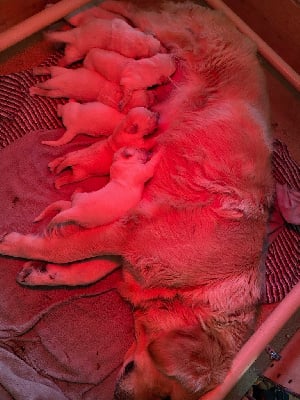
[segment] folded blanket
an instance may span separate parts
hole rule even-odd
[[[58,400],[63,399],[82,400],[107,400],[112,398],[116,376],[122,362],[123,357],[133,339],[133,331],[132,318],[129,307],[119,296],[116,289],[121,277],[119,270],[96,284],[81,288],[58,288],[54,289],[40,288],[29,289],[20,286],[15,282],[16,275],[21,268],[22,260],[0,257],[0,398],[19,400]],[[63,198],[68,198],[74,189],[71,184],[57,192],[54,188],[52,176],[47,168],[47,163],[55,157],[60,155],[67,149],[72,151],[90,143],[89,139],[83,139],[66,146],[64,150],[60,148],[49,148],[40,144],[42,139],[57,139],[62,133],[61,129],[49,131],[33,131],[1,150],[0,173],[1,230],[15,230],[26,232],[43,230],[42,224],[33,224],[32,220],[50,202]],[[82,190],[91,190],[104,184],[104,179],[94,178],[83,182]]]

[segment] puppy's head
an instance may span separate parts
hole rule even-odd
[[[128,147],[124,147],[120,149],[114,154],[113,162],[123,162],[140,164],[144,164],[150,160],[151,156],[151,152],[145,149],[141,148]]]
[[[129,111],[125,119],[124,131],[128,132],[126,133],[136,134],[141,137],[142,137],[151,133],[157,128],[158,120],[159,116],[158,113],[150,111],[150,110],[144,107],[135,107]]]
[[[161,335],[143,348],[139,344],[128,355],[116,386],[114,400],[195,400],[222,382],[230,366],[234,354],[230,349],[226,340],[213,332],[204,331],[202,327],[196,327],[183,330],[174,330]]]

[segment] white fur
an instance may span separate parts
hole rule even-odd
[[[111,223],[123,216],[140,202],[145,182],[149,180],[154,174],[154,169],[159,159],[159,154],[154,155],[149,162],[147,159],[147,153],[145,150],[132,148],[122,148],[115,153],[113,162],[110,171],[110,179],[109,183],[98,191],[86,193],[75,193],[72,197],[71,202],[56,202],[47,207],[37,220],[41,220],[50,212],[54,210],[61,210],[49,223],[48,229],[53,229],[58,225],[72,223],[86,228],[90,228]]]
[[[123,114],[114,108],[99,102],[90,102],[82,104],[72,101],[66,104],[58,106],[58,115],[62,117],[63,123],[66,129],[62,137],[54,141],[42,141],[43,144],[54,146],[59,146],[70,142],[73,138],[79,134],[86,134],[90,136],[109,136],[124,117],[124,114]]]
[[[158,114],[143,107],[137,107],[130,110],[127,114],[116,127],[112,135],[106,139],[100,141],[86,148],[72,152],[57,158],[49,163],[49,167],[52,172],[62,175],[57,178],[54,185],[58,188],[64,185],[70,183],[83,180],[91,176],[99,176],[108,174],[113,158],[114,152],[120,148],[126,146],[138,148],[144,148],[149,149],[153,147],[155,141],[146,137],[157,128],[158,120]]]

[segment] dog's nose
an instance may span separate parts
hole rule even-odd
[[[134,361],[130,361],[129,364],[128,362],[126,366],[125,366],[123,375],[125,376],[129,374],[132,370],[133,372],[133,370],[135,366]]]

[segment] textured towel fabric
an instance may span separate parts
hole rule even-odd
[[[88,287],[71,289],[23,288],[14,281],[23,261],[0,256],[0,398],[4,400],[61,400],[107,400],[112,398],[115,378],[123,356],[128,347],[133,335],[131,315],[128,305],[121,300],[115,289],[120,279],[120,271],[111,274],[101,281]],[[61,123],[56,114],[56,106],[61,100],[29,96],[28,89],[35,81],[44,78],[32,76],[30,70],[0,78],[0,147],[0,179],[1,231],[15,230],[25,232],[43,229],[42,224],[31,224],[33,220],[46,205],[55,200],[68,198],[76,186],[69,185],[56,192],[53,186],[53,177],[47,169],[47,163],[55,157],[88,145],[93,140],[82,136],[62,148],[50,148],[40,144],[41,140],[58,138],[62,134]],[[299,279],[299,231],[296,226],[286,223],[282,217],[282,225],[278,234],[269,247],[266,262],[266,302],[280,301]],[[300,181],[299,168],[289,155],[285,145],[277,140],[274,145],[274,178],[282,185],[286,184],[294,190],[299,190]],[[83,191],[104,185],[104,181],[95,179],[81,183]],[[59,55],[54,55],[47,64],[55,63]]]
[[[278,214],[278,218],[282,220],[282,225],[279,229],[279,233],[269,246],[266,261],[266,294],[265,303],[280,302],[291,289],[300,279],[300,226],[291,224],[284,220],[284,215],[280,211],[280,204],[275,200],[276,209],[274,212]],[[300,166],[291,158],[286,145],[278,140],[274,141],[273,162],[273,173],[275,181],[281,185],[285,185],[294,191],[300,193]]]
[[[88,287],[68,288],[25,288],[17,284],[15,278],[24,261],[0,256],[0,399],[29,400],[58,400],[62,399],[83,400],[107,400],[112,398],[116,376],[122,362],[123,357],[133,339],[132,320],[130,308],[119,296],[116,289],[121,277],[120,270],[113,273],[97,283]],[[43,223],[33,224],[32,220],[50,202],[63,198],[67,199],[75,188],[70,186],[57,191],[53,185],[53,177],[47,168],[48,162],[65,151],[60,148],[49,148],[40,144],[41,140],[58,138],[62,133],[62,128],[49,131],[32,131],[0,151],[0,174],[1,230],[17,230],[25,233],[43,230]],[[104,184],[103,180],[95,178],[83,182],[82,190],[92,190]],[[89,138],[68,144],[65,149],[72,151],[88,144]],[[1,390],[8,394],[2,396]]]

